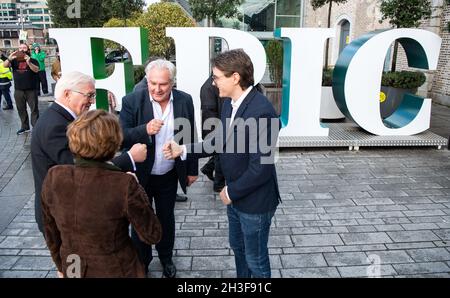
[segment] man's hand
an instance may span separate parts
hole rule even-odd
[[[187,186],[191,186],[198,178],[198,176],[187,176]]]
[[[220,193],[220,197],[224,205],[228,205],[232,203],[232,202],[228,197],[226,193],[226,186],[225,186]]]
[[[58,271],[57,272],[57,277],[60,278],[64,278],[64,276],[62,272]]]
[[[129,151],[135,163],[136,162],[144,162],[147,157],[147,145],[145,144],[137,143],[132,146],[132,147]]]
[[[166,143],[163,147],[163,153],[165,158],[169,160],[175,159],[175,158],[179,157],[182,153],[182,147],[172,140],[172,141]]]
[[[16,56],[18,51],[15,51],[9,55],[8,60],[13,60],[17,58],[17,56]]]
[[[164,124],[165,123],[161,120],[157,119],[152,119],[151,121],[147,123],[146,130],[147,128],[147,134],[149,135],[153,135],[158,134],[161,128]]]

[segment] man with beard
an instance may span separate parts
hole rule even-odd
[[[21,120],[21,127],[17,132],[17,136],[30,131],[30,127],[29,118],[26,105],[30,106],[31,114],[31,125],[34,127],[39,116],[38,103],[38,99],[36,91],[37,78],[37,74],[39,70],[39,62],[30,57],[30,53],[28,45],[25,42],[19,45],[19,50],[12,53],[4,63],[4,67],[11,67],[13,71],[14,85],[15,89],[14,96],[19,116]]]

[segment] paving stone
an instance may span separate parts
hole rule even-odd
[[[416,210],[414,211],[403,211],[404,214],[409,217],[428,216],[434,216],[445,215],[447,214],[440,210]]]
[[[361,212],[361,215],[365,218],[387,218],[391,217],[395,218],[402,217],[405,215],[400,211],[381,211],[377,212],[373,211],[375,212]]]
[[[346,229],[348,229],[348,232],[353,233],[370,232],[376,232],[376,230],[374,226],[368,225],[360,225],[358,226],[350,226]]]
[[[433,232],[429,231],[395,231],[393,232],[387,232],[387,233],[391,239],[392,238],[394,242],[411,242],[426,241],[430,241],[439,240],[439,239]]]
[[[36,256],[37,257],[22,256],[16,263],[12,269],[17,270],[36,270],[40,271],[47,270],[53,270],[56,268],[51,258],[52,257],[48,257]]]
[[[375,266],[370,265],[366,266],[356,266],[342,267],[338,267],[339,273],[340,273],[342,277],[376,277],[379,273],[379,276],[392,275],[396,275],[397,273],[391,265],[383,265]]]
[[[311,267],[326,267],[327,265],[324,258],[323,258],[322,254],[291,254],[287,255],[282,255],[281,257],[281,261],[284,269],[294,268]]]
[[[444,248],[432,248],[428,249],[415,249],[409,250],[407,251],[410,256],[417,262],[424,262],[445,261],[450,261],[450,255],[449,251]]]
[[[8,270],[12,268],[14,264],[18,261],[19,257],[13,256],[0,256],[0,270]]]
[[[37,249],[22,249],[19,254],[21,256],[51,256],[50,251],[47,249],[43,250]]]
[[[0,237],[0,242],[6,238],[2,236],[18,236],[22,230],[23,229],[12,229],[8,228],[4,230],[3,231]]]
[[[385,245],[383,244],[370,244],[366,245],[351,245],[339,246],[335,246],[336,251],[339,252],[343,252],[362,251],[366,251],[377,250],[377,251],[381,250],[385,250],[387,249]]]
[[[394,250],[395,249],[404,249],[423,248],[433,248],[437,246],[432,242],[407,242],[405,243],[396,243],[386,244],[386,246],[390,249]]]
[[[3,278],[44,278],[48,275],[48,271],[25,271],[9,270],[11,271],[6,271],[0,272],[0,277]]]
[[[18,254],[20,251],[20,249],[0,249],[0,256],[13,256],[18,255]]]
[[[391,231],[395,231],[404,230],[404,229],[401,225],[397,224],[392,224],[390,225],[375,225],[375,229],[378,231],[382,232]]]
[[[442,240],[446,240],[444,241],[450,240],[450,229],[438,229],[440,230],[436,230],[432,231]]]
[[[325,200],[313,200],[315,206],[320,207],[342,206],[353,206],[355,205],[352,200],[348,199],[334,199],[328,200],[323,199]]]
[[[384,223],[385,222],[381,219],[375,218],[371,218],[369,219],[357,219],[358,224],[363,225],[383,225]]]
[[[268,247],[272,248],[279,247],[292,247],[293,245],[291,238],[289,235],[270,235],[269,238]]]
[[[343,243],[341,239],[338,234],[322,234],[320,235],[294,235],[293,234],[292,239],[294,243],[294,246],[324,246],[343,245]]]
[[[290,269],[282,269],[280,270],[282,278],[336,278],[340,277],[340,275],[336,268],[332,267],[324,267],[322,268],[312,268]]]
[[[325,258],[328,265],[329,266],[335,267],[339,266],[362,265],[366,265],[370,264],[369,260],[367,258],[366,254],[363,252],[345,252],[343,253],[325,253],[323,254]]]
[[[42,249],[47,247],[43,237],[29,237],[7,236],[0,244],[0,248],[23,248]]]
[[[341,219],[337,220],[331,220],[332,225],[335,226],[349,226],[358,225],[358,223],[356,219]]]
[[[406,263],[411,263],[415,261],[404,251],[368,251],[365,253],[369,256],[376,256],[378,260],[379,258],[380,264],[385,264]],[[373,257],[370,258],[373,259]]]
[[[434,223],[421,223],[417,224],[402,224],[401,226],[406,230],[425,230],[438,229],[439,227]]]
[[[235,265],[234,256],[209,256],[207,257],[193,257],[192,260],[192,270],[235,270]]]
[[[408,274],[431,273],[435,273],[450,272],[450,267],[448,266],[443,262],[434,262],[430,263],[425,263],[403,264],[394,264],[393,266],[398,273],[399,274]]]
[[[181,271],[177,270],[177,278],[221,278],[222,276],[222,272],[220,271],[204,270],[206,271]]]
[[[293,247],[283,248],[282,250],[283,254],[301,254],[318,253],[331,252],[335,252],[335,250],[333,246],[323,246],[321,247]]]
[[[326,234],[330,234],[345,233],[349,232],[348,228],[344,226],[336,226],[334,227],[320,227],[320,232]]]
[[[192,249],[208,249],[215,248],[222,249],[229,248],[229,242],[228,237],[193,237],[191,238],[190,247]]]
[[[346,245],[365,244],[389,243],[392,243],[392,241],[385,232],[376,232],[374,233],[355,233],[339,234]]]
[[[332,225],[330,221],[322,220],[318,220],[320,221],[303,221],[302,224],[305,227],[317,227],[330,226]]]
[[[186,229],[190,230],[195,229],[217,229],[218,227],[218,223],[216,222],[199,222],[193,223],[195,222],[191,222],[187,223],[182,223],[181,226],[182,229]]]
[[[319,214],[320,219],[324,220],[328,220],[347,219],[351,219],[362,218],[361,214],[358,212],[341,212],[343,213],[324,214]]]
[[[368,211],[378,212],[389,211],[404,211],[408,210],[405,206],[399,205],[375,205],[371,206],[366,206],[366,207]]]

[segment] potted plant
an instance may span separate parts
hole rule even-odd
[[[426,82],[426,78],[423,72],[404,71],[398,72],[387,72],[383,73],[382,78],[382,83],[380,97],[380,114],[383,119],[388,117],[394,113],[402,102],[403,98],[406,93],[415,94],[418,88]]]
[[[274,107],[279,116],[281,112],[282,86],[283,64],[283,46],[282,41],[273,39],[273,40],[268,41],[265,47],[268,62],[270,78],[274,85],[268,85],[264,86],[265,94]]]
[[[326,119],[330,120],[339,119],[345,118],[345,117],[338,108],[334,99],[332,88],[332,83],[333,69],[324,69],[322,79],[322,93],[321,100],[320,119]]]

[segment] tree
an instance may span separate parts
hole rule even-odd
[[[314,10],[315,10],[322,7],[326,4],[328,3],[329,4],[328,9],[327,24],[327,28],[330,28],[331,24],[331,16],[332,6],[333,2],[337,4],[337,5],[348,2],[346,1],[348,0],[311,0],[311,4]],[[325,62],[324,69],[328,69],[328,65],[329,47],[329,40],[328,38],[326,42],[325,55]]]
[[[207,18],[209,26],[214,26],[220,17],[224,17],[231,18],[236,16],[240,13],[237,8],[245,1],[243,0],[188,0],[194,19],[200,21]]]
[[[428,19],[431,15],[431,4],[429,0],[381,0],[380,10],[382,14],[382,18],[381,21],[388,19],[390,24],[395,28],[405,28],[418,27],[423,19]],[[395,41],[394,45],[394,49],[391,72],[396,70],[396,65],[398,49],[398,41]]]
[[[175,53],[175,48],[173,39],[166,37],[166,32],[165,34],[166,27],[194,27],[195,23],[177,4],[171,3],[164,3],[156,3],[149,6],[147,11],[138,17],[134,23],[134,25],[146,28],[149,33],[149,52],[151,56],[162,56],[168,59]]]
[[[143,5],[145,4],[143,0],[73,0],[69,2],[60,0],[48,0],[47,2],[55,27],[63,27],[67,28],[78,27],[100,27],[108,20],[113,17],[122,18],[129,18],[134,12],[142,12]],[[78,5],[80,15],[76,15]]]

